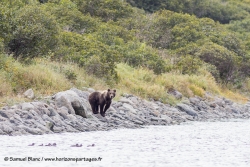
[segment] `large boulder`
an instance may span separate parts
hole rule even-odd
[[[87,118],[87,112],[86,101],[79,97],[77,93],[72,90],[68,90],[66,91],[60,92],[54,95],[53,98],[55,101],[55,103],[58,108],[62,107],[66,107],[68,109],[68,113],[70,114],[74,114],[79,115],[85,118]]]

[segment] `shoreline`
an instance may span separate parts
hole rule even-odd
[[[103,117],[99,114],[92,114],[91,108],[88,102],[88,95],[94,90],[90,88],[84,91],[75,88],[62,92],[56,94],[50,98],[39,101],[21,103],[13,106],[7,106],[0,109],[0,135],[8,135],[12,136],[23,135],[37,135],[59,133],[72,132],[104,131],[113,129],[128,128],[133,129],[151,125],[176,125],[184,122],[195,121],[209,122],[233,119],[250,119],[250,103],[242,104],[238,104],[227,99],[213,96],[208,94],[203,98],[197,97],[193,97],[183,100],[183,102],[178,104],[174,107],[157,101],[148,101],[135,96],[126,94],[118,101],[113,101],[111,106],[106,113],[106,117]]]

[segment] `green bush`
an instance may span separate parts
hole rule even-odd
[[[51,13],[56,19],[57,22],[63,30],[67,31],[71,31],[76,32],[81,34],[94,32],[97,28],[100,23],[98,22],[101,22],[97,19],[95,19],[89,15],[83,15],[77,8],[76,4],[75,4],[69,0],[63,0],[65,1],[60,1],[60,3],[58,4],[48,3],[44,5],[43,6],[43,7],[46,11]]]
[[[161,9],[171,10],[172,11],[180,13],[188,13],[192,15],[195,15],[200,18],[204,17],[208,17],[223,24],[228,23],[233,20],[237,20],[247,18],[248,15],[249,17],[249,8],[246,7],[249,2],[238,2],[236,3],[231,1],[217,0],[212,0],[214,1],[208,0],[162,0],[127,0],[130,4],[139,8],[141,8],[149,12],[155,12]]]
[[[190,55],[184,55],[186,56],[182,56],[177,63],[177,69],[180,69],[183,75],[184,74],[193,74],[197,73],[199,68],[201,68],[201,67],[203,64],[202,60],[199,57]]]
[[[144,43],[134,42],[129,42],[126,49],[126,53],[124,53],[123,57],[123,61],[134,67],[146,67],[153,70],[156,74],[160,74],[166,72],[167,70],[167,65],[164,60],[159,55],[156,49],[153,48],[148,46]]]
[[[126,18],[130,16],[133,12],[133,10],[130,5],[127,4],[127,3],[120,0],[83,0],[85,1],[79,0],[73,0],[73,2],[76,2],[78,6],[80,11],[85,14],[90,14],[91,16],[95,16],[100,17],[103,21],[107,21],[106,22],[111,20],[116,21],[122,18]]]
[[[51,14],[43,10],[38,6],[27,6],[24,8],[22,8],[16,12],[15,25],[12,38],[9,42],[8,45],[10,52],[12,52],[15,58],[19,58],[23,59],[32,58],[44,55],[53,50],[57,47],[58,40],[59,28],[57,23],[55,19],[51,15]]]
[[[12,32],[13,28],[13,18],[14,18],[12,10],[6,6],[4,6],[0,4],[0,39],[1,37],[4,41],[4,42],[8,41],[11,37]]]
[[[0,54],[4,52],[4,45],[3,40],[0,36]]]
[[[116,70],[115,72],[116,64],[121,61],[120,60],[121,55],[119,53],[119,46],[113,45],[110,46],[103,43],[99,41],[96,37],[92,35],[88,35],[84,36],[76,33],[70,32],[66,32],[62,33],[62,48],[66,48],[67,54],[63,55],[64,56],[60,55],[57,56],[62,56],[61,58],[65,60],[70,60],[76,63],[80,66],[85,68],[88,73],[91,74],[95,75],[99,77],[106,77],[107,74],[110,78],[116,79],[117,77]],[[59,54],[60,52],[56,53]]]
[[[203,45],[196,54],[198,56],[204,61],[215,66],[219,72],[220,76],[220,78],[226,82],[233,82],[236,76],[238,67],[237,66],[240,61],[240,58],[233,52],[228,50],[224,47],[210,42]]]

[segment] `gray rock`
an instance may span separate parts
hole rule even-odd
[[[223,99],[219,98],[215,98],[214,103],[218,105],[219,106],[224,107],[225,103]]]
[[[10,123],[3,123],[5,124],[0,124],[0,129],[7,134],[9,134],[13,132],[14,131]]]
[[[48,107],[48,111],[50,111],[50,115],[48,116],[54,116],[58,115],[58,111],[57,113],[56,110],[54,108],[50,107]]]
[[[81,103],[80,101],[72,101],[71,104],[73,108],[74,109],[76,114],[82,116],[83,118],[87,118],[86,112],[87,110],[85,106],[81,104],[84,102]]]
[[[177,99],[182,99],[182,94],[178,91],[174,89],[170,89],[169,91],[168,89],[168,94],[174,95],[173,96]]]
[[[55,131],[53,130],[54,126],[54,123],[49,121],[46,121],[46,128],[52,131]]]
[[[64,96],[62,96],[60,97],[55,100],[55,103],[58,108],[62,107],[66,107],[68,111],[67,112],[71,114],[75,114],[75,110],[73,108],[71,104],[71,101],[67,100],[68,99]]]
[[[134,105],[134,104],[130,99],[123,97],[119,100],[119,102],[126,103],[131,104],[129,105]]]
[[[151,120],[154,121],[158,121],[163,120],[161,118],[157,117],[151,117]]]
[[[31,128],[27,126],[23,125],[21,125],[18,127],[24,130],[28,133],[30,134],[37,135],[43,134],[41,130],[37,128]]]
[[[85,118],[87,118],[87,108],[85,107],[86,103],[85,105],[82,99],[81,101],[81,98],[75,92],[71,90],[66,90],[68,91],[60,92],[54,95],[55,102],[56,106],[60,108],[60,107],[65,106],[70,114],[75,114],[80,115]]]
[[[6,113],[6,111],[0,110],[0,116],[4,118],[9,118],[9,117]]]
[[[86,91],[82,91],[78,89],[74,88],[69,89],[73,91],[76,93],[77,93],[78,96],[82,98],[87,100],[90,94],[90,92]]]
[[[139,101],[137,97],[130,97],[130,99],[132,102],[132,104],[138,105],[140,104],[138,104],[139,102]]]
[[[190,97],[189,100],[192,104],[197,105],[199,104],[200,100],[199,98],[194,97]]]
[[[19,105],[14,105],[9,108],[11,109],[15,109],[13,110],[17,109],[21,109],[21,106]]]
[[[113,116],[114,117],[116,117],[122,120],[126,119],[125,118],[118,114],[114,113]]]
[[[195,110],[194,110],[190,107],[188,105],[179,103],[178,105],[177,103],[177,106],[180,110],[185,112],[189,115],[196,117],[198,117],[198,115]]]
[[[68,109],[64,106],[62,107],[61,107],[57,110],[58,114],[64,118],[64,119],[68,119],[68,116],[66,116],[70,113],[68,113]]]
[[[21,123],[23,122],[22,118],[19,116],[21,115],[15,114],[12,116]]]
[[[161,113],[158,111],[154,110],[152,111],[153,110],[149,111],[151,115],[155,116],[156,117],[160,117]]]
[[[97,120],[104,122],[108,122],[108,119],[105,117],[103,117],[99,114],[95,114],[92,116],[94,116],[92,120],[94,119]],[[93,122],[92,121],[92,123],[93,123]]]
[[[233,113],[238,114],[240,114],[240,111],[236,110],[238,109],[233,108],[231,109]]]
[[[34,91],[31,89],[29,89],[23,93],[24,96],[30,99],[34,99],[35,97]]]
[[[5,135],[6,134],[1,128],[0,131],[0,135]]]
[[[66,132],[66,129],[64,127],[60,127],[54,126],[53,131],[56,133]]]
[[[69,121],[70,120],[76,120],[77,119],[74,115],[70,114],[68,116]]]
[[[22,103],[21,105],[21,109],[24,110],[29,111],[30,110],[34,110],[35,109],[34,105],[31,104],[31,103],[25,102],[27,103]]]
[[[19,115],[21,119],[25,120],[28,119],[32,119],[33,117],[33,116],[30,112],[25,110],[20,110],[22,111],[16,111],[16,115],[17,113]]]
[[[136,109],[132,108],[134,107],[129,104],[125,103],[124,102],[123,106],[126,110],[127,108],[127,111],[132,112],[134,114],[138,113],[137,112]]]
[[[165,115],[161,115],[161,118],[167,122],[167,123],[171,123],[172,121],[172,120],[169,116]]]
[[[8,118],[12,117],[15,113],[13,110],[0,110],[0,116],[4,118]]]
[[[145,123],[139,120],[132,120],[135,124],[142,125]]]
[[[210,102],[209,105],[211,107],[216,108],[217,106],[216,102]]]
[[[2,122],[7,120],[9,120],[5,117],[0,116],[0,122]]]
[[[231,100],[223,98],[225,103],[228,105],[232,105],[233,103]]]
[[[48,115],[44,114],[42,117],[42,118],[46,123],[46,121],[53,122],[54,122]]]

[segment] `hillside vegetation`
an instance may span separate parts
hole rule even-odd
[[[48,95],[72,87],[92,87],[96,89],[105,89],[110,86],[118,89],[119,95],[123,93],[132,93],[141,97],[158,100],[173,104],[177,101],[167,93],[169,89],[175,89],[181,92],[186,97],[197,95],[203,97],[206,91],[240,101],[246,101],[248,96],[246,92],[250,91],[250,38],[249,33],[250,21],[249,17],[250,7],[250,0],[239,1],[233,0],[182,0],[159,0],[153,1],[145,0],[18,0],[1,0],[0,5],[0,100],[3,105],[23,100],[18,94],[30,88],[34,89],[37,97]],[[245,92],[244,95],[236,92]]]

